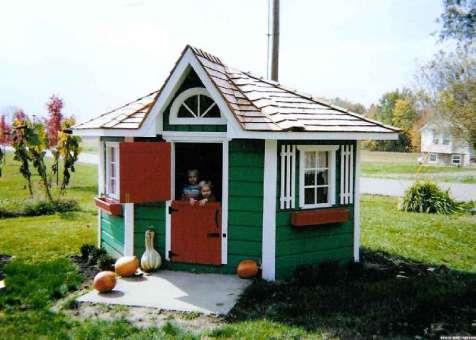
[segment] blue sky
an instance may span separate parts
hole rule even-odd
[[[177,0],[53,1],[49,0],[35,1],[16,0],[0,2],[0,112],[11,106],[21,107],[29,114],[45,114],[45,103],[51,94],[58,94],[65,99],[65,113],[74,115],[81,120],[115,107],[159,88],[170,71],[184,46],[188,43],[206,50],[222,58],[228,65],[266,77],[267,36],[267,0],[194,0]],[[376,101],[386,91],[411,84],[418,65],[428,60],[440,47],[431,33],[437,31],[439,26],[436,21],[442,10],[441,0],[349,0],[345,1],[305,0],[281,0],[280,83],[320,97],[342,97],[368,105]]]

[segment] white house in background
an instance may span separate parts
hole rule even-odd
[[[421,135],[421,156],[419,159],[420,163],[445,165],[466,166],[470,165],[471,160],[474,156],[474,150],[471,145],[462,139],[454,136],[451,133],[449,125],[439,122],[438,123],[430,121],[420,129]]]

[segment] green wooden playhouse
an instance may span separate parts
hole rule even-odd
[[[74,127],[74,134],[100,137],[98,175],[99,192],[96,202],[98,209],[98,244],[114,256],[133,255],[141,256],[144,250],[144,234],[148,227],[156,231],[156,247],[170,269],[206,272],[234,273],[237,265],[242,259],[254,259],[261,264],[263,278],[268,280],[283,279],[290,276],[297,265],[317,263],[324,260],[359,261],[359,182],[360,140],[386,140],[398,138],[398,129],[377,122],[279,84],[227,66],[218,57],[187,45],[161,89]],[[217,202],[193,207],[179,199],[189,168],[198,168],[201,178],[213,181]]]

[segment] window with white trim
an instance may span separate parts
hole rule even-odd
[[[436,130],[432,130],[433,137],[432,140],[433,144],[437,144],[435,145],[439,144],[439,140],[437,131]]]
[[[335,152],[339,146],[297,146],[300,153],[300,179],[299,183],[300,197],[300,208],[315,208],[332,206],[335,202]]]
[[[461,154],[452,154],[452,156],[451,161],[453,165],[461,165]]]
[[[178,95],[172,104],[169,119],[170,124],[205,125],[225,124],[226,120],[223,118],[219,108],[215,101],[214,101],[205,87],[196,87],[195,88],[191,88],[184,91]]]
[[[430,153],[429,156],[429,162],[434,163],[438,161],[438,154],[434,153]]]
[[[442,140],[442,144],[445,145],[449,145],[450,143],[450,136],[447,134],[443,134]]]
[[[119,147],[118,143],[106,143],[105,161],[106,163],[106,173],[105,184],[106,196],[111,198],[118,199],[119,197]]]

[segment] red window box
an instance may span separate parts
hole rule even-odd
[[[118,201],[114,200],[104,197],[95,197],[95,205],[99,208],[103,210],[105,212],[111,215],[116,216],[122,215],[122,206]]]
[[[349,212],[347,208],[330,208],[328,209],[311,210],[303,211],[297,211],[292,213],[291,220],[291,224],[296,228],[305,228],[322,225],[334,223],[341,223],[349,221]]]

